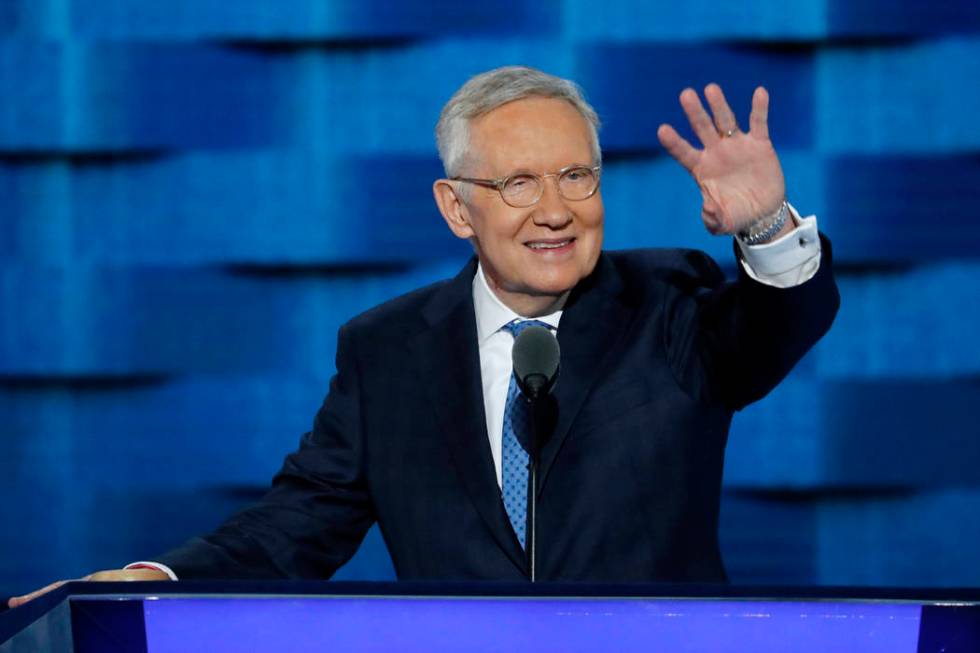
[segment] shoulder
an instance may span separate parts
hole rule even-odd
[[[384,302],[353,317],[340,327],[337,338],[337,367],[357,361],[362,370],[370,369],[391,371],[412,348],[418,337],[430,331],[433,324],[452,312],[458,313],[468,303],[472,308],[472,275],[477,266],[472,259],[455,277],[432,283]]]
[[[716,288],[725,282],[725,276],[717,263],[706,253],[698,250],[678,248],[649,248],[640,249],[608,251],[604,253],[605,265],[609,266],[622,281],[626,288],[635,292],[646,289],[655,288],[662,291],[664,286],[673,287],[683,292],[692,292],[702,288]]]
[[[376,337],[391,332],[403,335],[407,332],[413,332],[422,324],[424,310],[434,298],[448,290],[454,280],[446,279],[425,286],[383,302],[353,317],[342,326],[342,330]]]

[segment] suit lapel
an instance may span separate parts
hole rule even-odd
[[[501,500],[486,427],[475,316],[472,298],[472,281],[477,265],[474,258],[450,284],[438,292],[422,311],[428,326],[413,337],[412,346],[416,360],[426,381],[428,395],[446,437],[462,484],[498,544],[520,569],[526,569],[525,555],[511,527]]]
[[[607,256],[602,255],[592,275],[575,287],[566,304],[558,330],[561,357],[559,377],[554,392],[558,411],[553,434],[542,450],[538,495],[540,496],[554,462],[587,395],[604,368],[604,362],[609,352],[616,347],[629,325],[633,312],[622,300],[622,284],[618,274]]]

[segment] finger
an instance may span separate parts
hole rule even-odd
[[[690,123],[692,128],[704,147],[713,144],[719,140],[719,136],[714,124],[704,108],[697,94],[693,89],[687,88],[680,95],[680,102]]]
[[[16,608],[57,588],[68,581],[61,580],[50,584],[40,589],[25,595],[10,598],[8,601],[8,607],[12,609]]]
[[[693,171],[700,159],[701,152],[693,147],[682,137],[678,134],[674,128],[667,124],[663,124],[658,128],[657,135],[660,142],[670,155],[684,167],[688,172],[693,174]]]
[[[755,137],[767,140],[769,139],[768,120],[769,95],[765,88],[761,86],[755,89],[752,99],[752,109],[750,117],[750,134]]]
[[[738,127],[736,118],[727,101],[722,90],[718,84],[711,83],[706,86],[704,93],[711,109],[718,132],[723,134],[732,131],[736,131]]]

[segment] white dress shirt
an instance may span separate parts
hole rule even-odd
[[[501,468],[503,419],[508,389],[512,372],[512,354],[513,336],[504,326],[515,320],[527,320],[504,305],[488,286],[482,267],[480,264],[472,283],[472,289],[476,320],[486,424],[498,485],[502,486]],[[737,240],[742,254],[742,264],[747,274],[757,281],[776,287],[786,288],[804,283],[815,275],[819,267],[821,249],[815,217],[801,218],[794,208],[790,206],[791,217],[797,226],[793,231],[774,241],[762,245],[748,246]],[[150,561],[130,563],[126,568],[149,567],[164,571],[172,580],[177,580],[175,573],[165,565]],[[551,314],[535,318],[557,331],[562,314],[561,309]]]

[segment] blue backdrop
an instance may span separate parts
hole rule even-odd
[[[441,173],[431,134],[441,105],[472,73],[519,62],[579,80],[603,119],[608,247],[683,245],[705,249],[731,266],[731,242],[707,236],[699,222],[699,194],[687,175],[661,151],[654,133],[659,122],[683,123],[676,95],[684,86],[720,82],[746,123],[750,92],[760,82],[772,92],[771,133],[784,162],[790,198],[804,213],[816,213],[838,256],[843,303],[836,326],[772,397],[737,416],[730,441],[721,529],[725,557],[734,582],[905,585],[980,585],[980,291],[980,6],[973,0],[899,3],[882,0],[831,0],[642,2],[638,0],[503,0],[487,4],[399,0],[0,0],[0,589],[18,590],[151,556],[203,530],[256,496],[309,425],[327,387],[338,325],[377,302],[455,272],[469,250],[445,229],[431,201],[430,181]],[[340,578],[385,579],[393,575],[383,544],[375,530]]]

